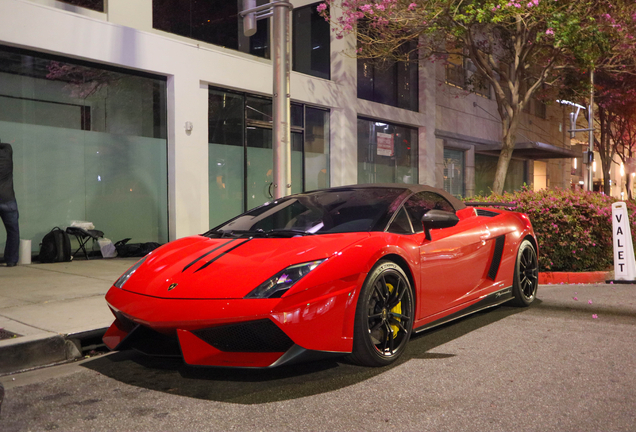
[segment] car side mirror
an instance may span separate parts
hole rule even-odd
[[[422,222],[427,240],[431,240],[430,229],[446,228],[454,226],[459,222],[459,218],[454,213],[446,211],[440,210],[429,210],[424,214],[422,218]]]

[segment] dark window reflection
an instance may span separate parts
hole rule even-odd
[[[329,149],[329,112],[324,110],[308,107],[306,108],[305,119],[306,124],[305,131],[305,145],[306,151],[314,153],[328,153]]]
[[[230,145],[237,146],[243,146],[244,115],[243,96],[238,94],[210,89],[209,92],[209,143]]]
[[[257,24],[257,33],[250,38],[243,36],[242,29],[242,19],[237,15],[242,5],[242,1],[214,0],[153,0],[153,28],[232,49],[238,50],[262,57],[269,58],[269,20],[260,20]],[[257,4],[265,4],[267,1],[259,0]]]
[[[291,103],[290,107],[290,111],[291,127],[298,127],[303,128],[303,105]]]
[[[318,13],[316,9],[319,3],[299,8],[293,10],[293,70],[299,72],[326,79],[330,79],[330,25]]]
[[[245,115],[247,119],[256,121],[265,122],[271,124],[273,120],[272,113],[272,103],[271,99],[260,98],[248,96],[246,100],[246,106]]]
[[[358,98],[414,111],[418,111],[418,62],[414,53],[410,62],[397,62],[377,61],[366,59],[358,59],[357,68]]]
[[[100,12],[104,12],[104,0],[58,0],[65,3],[93,10]]]
[[[388,231],[392,233],[403,234],[412,234],[412,229],[410,224],[409,219],[403,207],[396,216],[389,228]]]
[[[359,59],[357,63],[357,92],[358,98],[374,101],[374,67],[371,62],[365,61]]]

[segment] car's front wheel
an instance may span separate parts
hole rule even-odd
[[[538,261],[536,251],[532,243],[528,240],[523,240],[519,248],[515,265],[514,279],[513,284],[513,294],[514,298],[513,303],[518,306],[528,306],[535,300],[538,284]]]
[[[402,268],[393,262],[384,260],[378,262],[370,272],[361,290],[357,304],[354,328],[353,350],[350,359],[355,363],[368,366],[382,366],[390,364],[398,358],[403,352],[412,332],[414,313],[414,299],[413,290],[409,280]]]

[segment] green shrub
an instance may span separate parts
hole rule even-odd
[[[598,193],[557,189],[546,189],[535,192],[526,187],[518,192],[468,198],[464,201],[506,202],[517,206],[509,210],[525,213],[529,216],[539,243],[539,265],[541,271],[600,271],[612,269],[613,264],[611,206],[617,199]],[[636,234],[636,205],[633,201],[627,203],[632,232]]]

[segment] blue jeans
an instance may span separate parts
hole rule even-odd
[[[18,214],[17,202],[14,200],[12,201],[0,203],[0,217],[4,224],[7,234],[7,238],[4,253],[4,259],[6,263],[17,263],[18,261],[20,237],[19,233]]]

